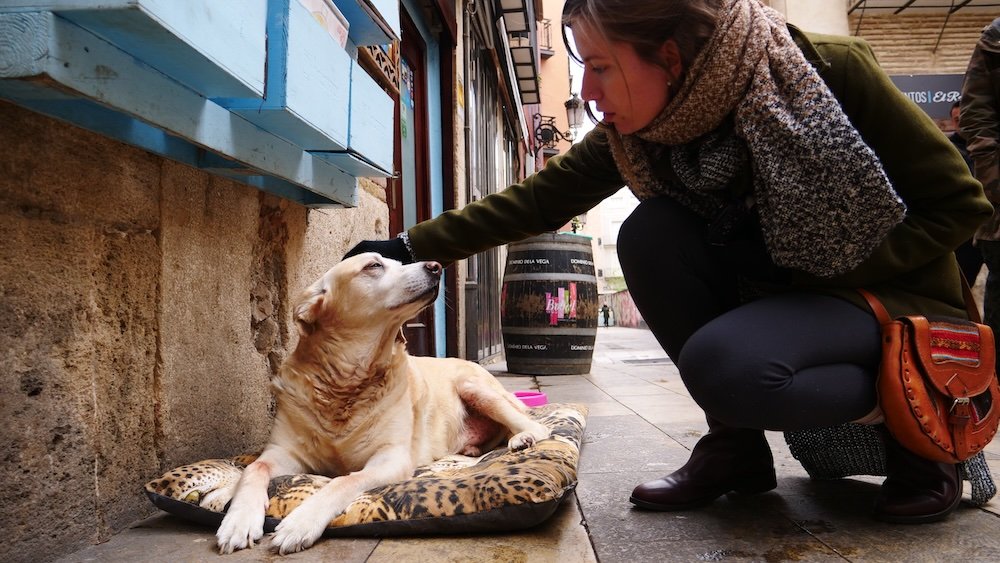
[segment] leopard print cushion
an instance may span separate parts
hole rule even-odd
[[[530,416],[551,429],[552,436],[524,450],[511,452],[504,446],[476,458],[452,455],[417,469],[411,479],[369,490],[360,496],[328,525],[326,536],[372,535],[377,536],[516,530],[536,525],[551,515],[566,492],[572,490],[577,481],[577,467],[587,408],[578,404],[551,404],[527,410]],[[244,468],[255,459],[255,454],[226,459],[209,459],[174,469],[145,484],[145,493],[157,507],[182,518],[213,526],[219,525]],[[278,477],[272,480],[269,489],[270,501],[265,520],[265,531],[271,532],[280,520],[331,479],[324,476],[301,474]]]

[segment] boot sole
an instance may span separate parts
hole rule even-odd
[[[710,504],[723,495],[737,496],[761,494],[775,489],[777,485],[775,480],[763,484],[748,486],[744,486],[727,491],[723,491],[713,496],[708,496],[685,503],[667,504],[655,503],[643,500],[631,495],[629,501],[637,507],[649,510],[658,511],[680,511],[703,507]]]
[[[876,511],[874,515],[875,519],[883,522],[899,524],[921,524],[938,522],[947,518],[958,506],[962,499],[962,493],[964,489],[964,484],[960,481],[958,493],[955,498],[948,507],[938,512],[930,514],[909,516],[895,515]]]
[[[707,498],[681,504],[669,504],[671,505],[653,503],[639,499],[631,495],[629,501],[637,507],[648,510],[665,512],[670,511],[682,511],[702,507],[710,504],[722,494],[715,497]]]

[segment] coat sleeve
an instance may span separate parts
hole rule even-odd
[[[915,270],[949,253],[971,237],[979,225],[992,215],[992,207],[984,197],[981,185],[974,179],[956,148],[921,109],[898,90],[879,66],[868,44],[861,39],[827,45],[831,65],[822,76],[840,102],[849,119],[878,157],[892,185],[907,206],[906,217],[876,248],[872,254],[854,270],[832,278],[819,280],[803,274],[808,284],[841,287],[871,286],[888,282],[899,276]]]
[[[563,155],[550,158],[544,168],[523,181],[457,210],[449,211],[414,226],[407,231],[414,254],[418,259],[452,262],[496,246],[525,239],[560,227],[576,215],[587,211],[622,187],[623,181],[613,161],[604,130],[600,125]]]
[[[1000,101],[997,96],[1000,86],[992,81],[1000,79],[1000,69],[990,69],[987,63],[987,55],[978,43],[970,60],[963,86],[960,120],[961,133],[967,142],[967,146],[975,171],[976,176],[982,183],[990,201],[995,204],[1000,204]]]

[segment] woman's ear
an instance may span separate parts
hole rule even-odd
[[[675,83],[679,81],[683,71],[683,66],[679,48],[675,40],[671,39],[667,39],[661,46],[659,50],[659,55],[671,77],[671,81]]]

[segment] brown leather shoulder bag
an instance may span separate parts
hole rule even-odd
[[[959,463],[978,453],[992,440],[1000,424],[1000,390],[995,369],[994,335],[989,326],[981,324],[978,310],[967,283],[962,280],[970,320],[948,317],[904,316],[892,319],[880,301],[868,291],[859,288],[881,325],[883,351],[878,382],[879,403],[889,432],[900,444],[924,458],[947,463]]]

